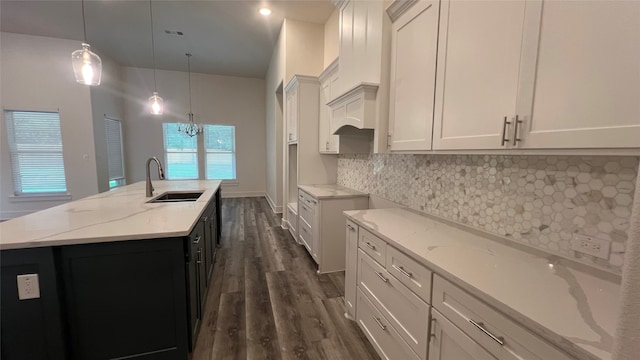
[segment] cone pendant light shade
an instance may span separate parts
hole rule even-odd
[[[86,41],[86,26],[84,6],[84,1],[82,1],[82,15],[83,21],[84,41],[82,44],[82,49],[74,51],[72,54],[72,64],[76,81],[79,83],[87,85],[99,85],[101,81],[102,67],[102,62],[99,56],[90,50],[90,46]]]

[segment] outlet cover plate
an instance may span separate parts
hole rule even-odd
[[[609,259],[611,242],[608,240],[599,239],[597,238],[579,234],[574,234],[571,244],[572,250],[584,254],[590,255],[607,260]]]
[[[17,276],[17,280],[18,294],[20,300],[35,299],[40,297],[39,281],[38,274],[23,274]]]

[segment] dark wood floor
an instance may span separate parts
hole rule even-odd
[[[318,275],[313,261],[302,246],[297,244],[288,232],[280,227],[280,217],[274,214],[264,198],[238,198],[222,200],[222,238],[205,309],[206,312],[194,352],[193,360],[246,359],[379,359],[373,348],[356,324],[344,318],[344,272],[331,274]]]

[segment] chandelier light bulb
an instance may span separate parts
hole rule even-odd
[[[101,80],[102,66],[102,62],[99,56],[90,50],[90,45],[86,43],[82,43],[82,49],[74,51],[72,54],[72,63],[76,80],[79,83],[87,85],[99,85]]]
[[[150,112],[151,114],[156,115],[162,115],[163,113],[163,100],[158,94],[158,92],[153,92],[153,95],[149,98]]]

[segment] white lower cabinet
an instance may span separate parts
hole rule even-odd
[[[345,300],[345,316],[350,319],[355,319],[356,311],[357,278],[358,236],[358,226],[350,220],[347,220],[346,225],[346,257],[345,280],[345,292],[344,296]]]
[[[389,319],[390,323],[397,331],[401,337],[420,358],[426,359],[429,319],[429,305],[423,301],[361,250],[358,255],[358,286],[372,301],[379,310]]]
[[[325,273],[345,270],[346,260],[346,237],[343,229],[344,219],[342,212],[348,210],[359,210],[368,208],[368,195],[357,196],[345,198],[316,198],[303,190],[299,190],[298,205],[299,212],[298,235],[301,242],[318,265],[318,273]]]
[[[571,360],[575,359],[524,327],[427,268],[418,262],[419,258],[409,256],[394,246],[394,242],[377,236],[371,227],[364,228],[347,219],[347,269],[345,277],[345,300],[347,316],[354,314],[358,324],[383,359],[462,360]]]
[[[454,325],[436,310],[432,308],[432,323],[431,338],[429,354],[429,360],[495,360],[497,359],[493,356]]]
[[[389,322],[375,307],[372,303],[362,291],[358,290],[357,295],[357,322],[382,359],[389,360],[417,360],[419,359],[404,342],[396,330],[391,326]]]

